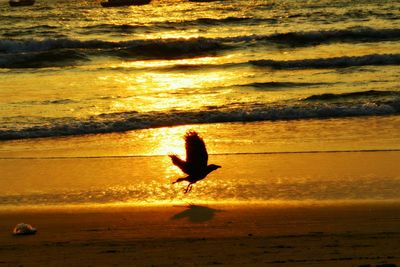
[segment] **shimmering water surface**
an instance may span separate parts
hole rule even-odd
[[[211,154],[226,154],[221,162],[229,165],[231,156],[243,165],[243,171],[235,174],[219,170],[214,182],[204,183],[197,200],[247,200],[296,199],[294,192],[300,193],[298,199],[376,199],[391,199],[399,192],[398,177],[394,172],[370,175],[359,165],[359,171],[329,176],[336,186],[325,184],[334,191],[313,191],[314,185],[294,172],[282,171],[273,178],[266,174],[270,169],[268,152],[289,152],[361,150],[396,150],[400,141],[400,1],[301,0],[242,0],[199,2],[172,0],[153,0],[149,5],[114,8],[102,8],[99,1],[85,1],[37,0],[33,7],[10,8],[7,1],[0,0],[0,151],[2,171],[1,203],[73,203],[127,201],[145,201],[174,200],[178,189],[170,189],[169,184],[149,186],[157,179],[144,173],[143,179],[119,180],[107,170],[107,179],[121,181],[105,185],[99,172],[102,163],[90,163],[87,168],[79,167],[82,181],[90,177],[94,180],[78,189],[75,185],[80,183],[71,168],[89,160],[76,157],[143,156],[162,155],[172,151],[182,153],[183,145],[180,139],[186,128],[156,128],[184,125],[197,129],[206,136]],[[395,152],[389,157],[377,154],[378,169],[394,170],[392,163],[399,156]],[[146,157],[145,171],[168,169],[168,158],[159,161]],[[67,172],[59,172],[53,157],[75,157]],[[24,165],[22,158],[11,163],[10,158],[40,157],[41,164],[29,163],[34,169],[14,167]],[[246,165],[237,153],[256,153],[250,160],[258,166]],[[313,179],[323,178],[335,166],[327,164],[320,174],[314,173]],[[343,195],[337,187],[349,173],[356,175],[344,185]],[[367,180],[367,187],[352,196],[352,188]],[[176,177],[180,172],[160,174],[160,179]],[[125,164],[123,178],[131,171],[139,170]],[[45,186],[45,178],[57,182],[57,187]],[[103,192],[104,198],[89,197],[94,192]],[[248,179],[244,186],[237,182],[237,177]],[[304,159],[311,166],[317,157]],[[30,185],[21,190],[17,182]],[[361,164],[351,156],[341,156],[351,158],[355,165]],[[120,159],[113,159],[106,164],[116,164]],[[56,170],[50,173],[37,171],[46,169]],[[256,184],[252,182],[255,177],[261,177]],[[266,186],[273,180],[275,188]],[[227,195],[216,193],[236,191]],[[377,187],[381,178],[386,182]],[[280,190],[287,192],[275,195]],[[85,136],[81,134],[101,134]]]
[[[98,1],[74,1],[41,0],[32,7],[10,8],[4,0],[0,6],[0,102],[0,138],[4,140],[13,139],[118,131],[193,123],[337,117],[347,116],[390,115],[399,114],[400,14],[400,1],[351,1],[237,0],[200,3],[176,0],[154,1],[150,5],[113,8],[102,8]]]

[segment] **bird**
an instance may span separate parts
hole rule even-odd
[[[169,156],[171,159],[173,164],[181,169],[184,173],[188,175],[187,177],[177,179],[173,184],[178,183],[184,181],[190,182],[184,191],[185,194],[191,191],[193,184],[205,178],[208,174],[217,169],[222,167],[214,164],[207,165],[208,159],[208,155],[205,144],[203,140],[196,131],[190,130],[184,135],[186,154],[186,161],[182,160],[175,154],[170,154]]]

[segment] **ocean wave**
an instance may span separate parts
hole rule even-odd
[[[79,101],[70,99],[66,98],[68,99],[56,99],[52,100],[34,101],[28,101],[14,102],[10,104],[17,105],[62,105],[66,104],[79,103]]]
[[[10,55],[0,56],[0,68],[35,68],[58,67],[75,65],[82,61],[89,61],[88,57],[84,54],[74,50],[68,49],[63,50],[48,51],[29,53],[20,53],[16,55]]]
[[[400,29],[384,29],[362,28],[351,28],[351,29],[298,32],[279,33],[268,35],[251,35],[227,37],[211,38],[200,37],[187,39],[183,38],[132,40],[115,42],[100,40],[85,40],[87,41],[66,38],[54,39],[43,39],[39,40],[33,39],[18,40],[16,39],[0,40],[0,53],[37,52],[58,49],[95,49],[130,48],[160,45],[169,45],[173,44],[183,46],[188,43],[190,49],[195,42],[199,48],[208,44],[214,44],[214,46],[221,46],[236,43],[260,41],[269,41],[282,44],[295,43],[300,43],[313,45],[317,43],[335,41],[359,41],[361,42],[370,41],[396,40],[400,39]],[[125,25],[108,25],[108,27],[115,27],[123,29],[135,28],[137,26]],[[97,26],[88,26],[92,28]],[[231,20],[234,18],[226,18]]]
[[[264,18],[242,17],[234,17],[230,16],[232,17],[220,18],[200,18],[193,20],[188,20],[179,22],[179,23],[180,24],[175,26],[184,25],[182,26],[189,25],[196,25],[213,26],[234,24],[238,24],[242,25],[242,23],[258,24],[261,23],[276,23],[278,19],[270,18]]]
[[[130,33],[138,31],[142,32],[145,31],[151,31],[163,29],[180,29],[188,27],[197,26],[213,26],[235,24],[246,22],[250,23],[273,22],[277,21],[273,19],[263,19],[248,17],[227,17],[225,18],[199,18],[191,20],[172,21],[158,22],[151,24],[113,24],[107,23],[91,25],[86,26],[82,27],[83,32],[89,31],[91,33],[95,32],[106,33],[113,33],[117,32],[122,33]]]
[[[309,96],[303,100],[308,101],[322,101],[339,100],[348,99],[352,100],[356,98],[374,98],[375,100],[380,97],[389,97],[394,98],[392,97],[398,98],[399,101],[400,99],[400,92],[398,91],[385,91],[369,90],[367,91],[355,92],[336,94],[329,93]]]
[[[301,87],[306,87],[315,86],[326,85],[326,83],[316,83],[298,82],[254,82],[256,83],[241,84],[240,87],[252,87],[254,88],[263,90],[264,89],[277,89],[282,88]]]
[[[212,24],[217,24],[224,23],[222,24],[229,23],[233,23],[247,21],[253,20],[253,18],[249,17],[228,17],[224,18],[199,18],[193,21],[195,22],[209,25],[209,24],[214,25]]]
[[[400,65],[400,54],[372,54],[374,55],[356,56],[350,57],[346,56],[342,57],[326,58],[309,59],[295,60],[280,61],[272,60],[257,60],[248,62],[256,66],[263,67],[268,67],[276,69],[308,69],[313,68],[317,69],[342,68],[360,66],[376,65],[380,66],[389,65]]]
[[[313,45],[319,42],[328,42],[334,40],[341,41],[352,40],[358,41],[385,40],[400,39],[400,29],[377,29],[363,28],[361,29],[354,29],[331,31],[307,32],[297,32],[268,35],[257,35],[211,38],[179,38],[118,41],[90,40],[86,41],[66,38],[50,39],[32,39],[22,40],[10,39],[0,40],[0,68],[31,68],[52,67],[76,65],[80,61],[88,60],[92,57],[101,56],[119,57],[123,59],[166,59],[189,58],[204,56],[211,56],[228,49],[240,48],[244,43],[255,45],[265,45],[265,41],[275,43],[289,44],[294,42],[303,45]],[[387,54],[385,55],[371,55],[359,57],[346,57],[323,59],[315,59],[288,61],[256,60],[249,63],[259,66],[268,66],[274,68],[326,68],[371,65],[398,65],[400,61],[398,54]],[[123,28],[131,26],[119,25]]]
[[[210,107],[205,110],[179,111],[139,113],[134,111],[128,112],[104,114],[83,119],[73,118],[43,118],[43,126],[37,126],[18,129],[4,129],[0,131],[0,140],[5,140],[46,137],[75,135],[118,132],[139,129],[181,125],[190,124],[232,122],[244,122],[274,120],[307,119],[314,118],[318,119],[339,117],[385,115],[400,114],[400,99],[388,99],[390,100],[368,101],[361,101],[348,103],[344,102],[340,103],[328,103],[308,102],[300,101],[292,103],[270,104],[261,104],[253,103],[246,106],[242,103],[233,103],[229,105],[221,107]]]
[[[122,32],[131,33],[137,30],[141,29],[145,30],[149,29],[150,26],[145,25],[125,24],[114,24],[104,23],[102,24],[90,25],[82,27],[84,33],[86,31],[93,33],[100,32],[98,33]]]
[[[80,41],[80,40],[65,38],[59,39],[49,39],[37,40],[35,39],[17,40],[12,39],[8,40],[0,40],[0,53],[4,53],[8,54],[25,52],[40,52],[52,50],[63,49],[76,49],[91,48],[95,49],[112,47],[116,43],[98,40]]]
[[[115,42],[99,40],[89,40],[85,41],[67,38],[55,39],[49,39],[37,40],[33,39],[25,40],[0,40],[0,53],[38,52],[63,49],[129,49],[153,47],[157,46],[162,48],[163,46],[168,47],[174,46],[188,50],[197,47],[200,49],[208,49],[209,45],[218,46],[222,45],[220,38],[204,38],[200,37],[198,38],[173,38],[159,39],[137,40],[132,40]]]
[[[216,51],[226,49],[228,46],[212,40],[204,38],[193,38],[189,39],[169,39],[141,40],[114,42],[109,42],[97,40],[86,41],[82,41],[70,39],[56,39],[34,40],[23,41],[9,40],[0,40],[0,68],[37,68],[63,66],[75,65],[78,61],[87,60],[92,56],[114,56],[124,58],[153,59],[171,59],[193,57],[209,55]]]
[[[172,59],[204,56],[214,54],[212,53],[226,49],[230,47],[212,39],[202,38],[191,38],[189,39],[163,39],[143,41],[138,41],[128,42],[126,46],[116,50],[111,51],[108,53],[124,58],[128,58],[133,57],[143,59]]]
[[[400,29],[378,29],[367,27],[355,27],[353,28],[344,29],[326,30],[319,31],[301,32],[297,32],[279,33],[271,35],[268,39],[275,42],[285,44],[305,46],[308,45],[314,45],[323,43],[336,42],[372,42],[394,40],[400,40]]]

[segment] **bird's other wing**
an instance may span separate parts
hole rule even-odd
[[[188,131],[185,136],[186,160],[186,161],[188,165],[189,166],[195,170],[201,170],[207,166],[208,156],[208,155],[205,144],[202,138],[194,131]]]
[[[177,155],[171,154],[169,156],[171,159],[173,164],[181,169],[184,173],[188,174],[186,166],[186,162],[180,159]]]

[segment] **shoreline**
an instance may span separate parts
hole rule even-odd
[[[122,212],[127,212],[140,209],[169,209],[177,207],[196,206],[211,206],[219,208],[238,209],[253,208],[260,209],[280,209],[287,208],[291,209],[300,208],[312,209],[335,208],[345,208],[380,207],[400,207],[400,199],[354,199],[326,200],[308,199],[310,200],[287,200],[239,201],[201,201],[186,201],[178,200],[174,201],[142,202],[138,202],[102,203],[62,204],[12,205],[0,205],[0,216],[8,214],[17,214],[21,213],[28,214],[67,213],[92,213],[101,212],[105,213]]]
[[[0,157],[9,159],[18,158],[67,158],[71,157],[84,158],[92,158],[111,157],[115,158],[132,157],[150,157],[165,156],[169,153],[184,154],[182,137],[187,130],[194,129],[200,133],[206,142],[208,151],[211,155],[262,153],[270,154],[279,153],[306,153],[316,151],[330,151],[334,152],[351,151],[396,151],[400,149],[399,143],[398,126],[400,119],[400,115],[377,117],[376,116],[349,118],[299,120],[285,121],[233,122],[201,124],[192,124],[170,127],[143,129],[121,132],[58,137],[1,141]],[[370,131],[366,134],[365,130],[368,126]],[[296,129],[296,131],[288,131],[288,129]]]
[[[210,156],[240,156],[265,155],[296,154],[322,154],[345,153],[366,153],[389,152],[400,152],[400,148],[387,148],[385,149],[366,149],[344,150],[320,150],[298,151],[279,151],[257,152],[241,152],[233,153],[235,152],[225,153],[214,153],[208,155]],[[168,155],[159,154],[154,155],[116,155],[84,156],[63,156],[25,157],[0,157],[0,160],[52,160],[85,159],[113,159],[136,158],[164,158]]]

